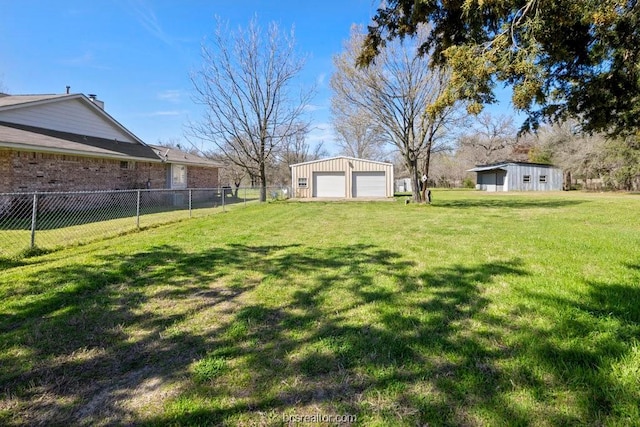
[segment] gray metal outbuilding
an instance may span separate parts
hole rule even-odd
[[[341,156],[331,158],[312,161],[291,165],[292,185],[295,198],[384,198],[393,197],[393,165],[388,163]]]
[[[493,191],[558,191],[563,189],[563,174],[561,169],[552,165],[520,162],[505,162],[488,165],[480,165],[467,171],[477,173],[477,180],[476,189],[492,192]]]

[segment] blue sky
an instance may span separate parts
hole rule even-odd
[[[314,129],[308,139],[313,144],[323,141],[331,153],[334,149],[329,120],[330,93],[328,83],[332,70],[332,56],[340,52],[353,24],[368,24],[378,5],[378,0],[304,0],[300,1],[220,0],[0,0],[0,89],[12,94],[65,93],[65,85],[70,85],[72,93],[97,94],[109,114],[146,142],[154,144],[162,140],[181,140],[184,144],[184,126],[190,120],[197,120],[201,113],[191,99],[192,87],[188,75],[201,64],[200,51],[203,40],[215,30],[215,15],[229,21],[231,27],[245,26],[255,14],[262,25],[275,21],[283,29],[295,28],[295,35],[299,51],[308,57],[302,79],[305,84],[317,84],[317,94],[313,101],[313,117]]]

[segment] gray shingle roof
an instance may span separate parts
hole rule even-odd
[[[103,157],[146,159],[150,161],[161,161],[155,150],[149,146],[137,143],[120,142],[108,139],[88,136],[5,122],[0,122],[0,145],[19,145],[27,148],[51,151],[61,151]]]
[[[219,162],[199,156],[174,148],[157,145],[148,145],[151,147],[158,153],[159,157],[170,163],[177,163],[213,167],[222,167],[223,165]]]
[[[10,106],[42,101],[59,98],[71,96],[67,94],[59,94],[37,95],[9,95],[3,94],[3,96],[0,96],[0,107]]]

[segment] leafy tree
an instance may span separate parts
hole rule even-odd
[[[304,60],[296,54],[293,31],[288,34],[281,31],[275,23],[271,23],[265,31],[254,17],[246,28],[232,31],[219,20],[211,42],[202,46],[202,68],[191,76],[194,89],[194,100],[205,107],[204,118],[198,123],[192,124],[190,131],[193,136],[214,143],[227,160],[243,168],[251,177],[258,177],[261,186],[260,199],[266,201],[267,169],[268,163],[285,141],[299,134],[306,126],[300,127],[305,107],[310,100],[313,91],[294,91],[298,86],[296,82],[303,68]]]
[[[421,24],[430,23],[434,28],[421,47],[421,53],[430,55],[433,65],[447,65],[453,70],[447,91],[441,94],[437,104],[441,109],[456,99],[470,99],[469,110],[479,112],[483,104],[495,101],[493,90],[497,82],[513,85],[513,105],[529,114],[523,129],[536,128],[544,118],[556,120],[573,116],[579,117],[585,131],[606,131],[616,135],[640,132],[640,10],[637,0],[470,0],[448,1],[422,0],[388,0],[387,6],[379,8],[362,46],[358,60],[360,66],[374,63],[389,40],[417,35]]]
[[[456,117],[458,103],[436,110],[431,108],[446,86],[449,75],[446,69],[428,67],[428,58],[417,56],[415,43],[405,42],[390,43],[380,53],[378,62],[367,68],[357,68],[356,63],[358,52],[364,38],[361,28],[353,26],[350,40],[346,43],[344,52],[334,58],[335,73],[331,77],[330,84],[337,102],[352,105],[352,111],[360,117],[364,116],[375,119],[375,124],[385,141],[394,145],[401,154],[412,181],[413,198],[417,202],[425,197],[419,193],[421,178],[421,172],[428,177],[431,152],[444,140],[446,129]],[[428,34],[427,28],[421,28],[422,38]]]

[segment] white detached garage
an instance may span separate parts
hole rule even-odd
[[[393,197],[393,164],[341,156],[291,165],[293,193],[296,198],[381,198]]]

